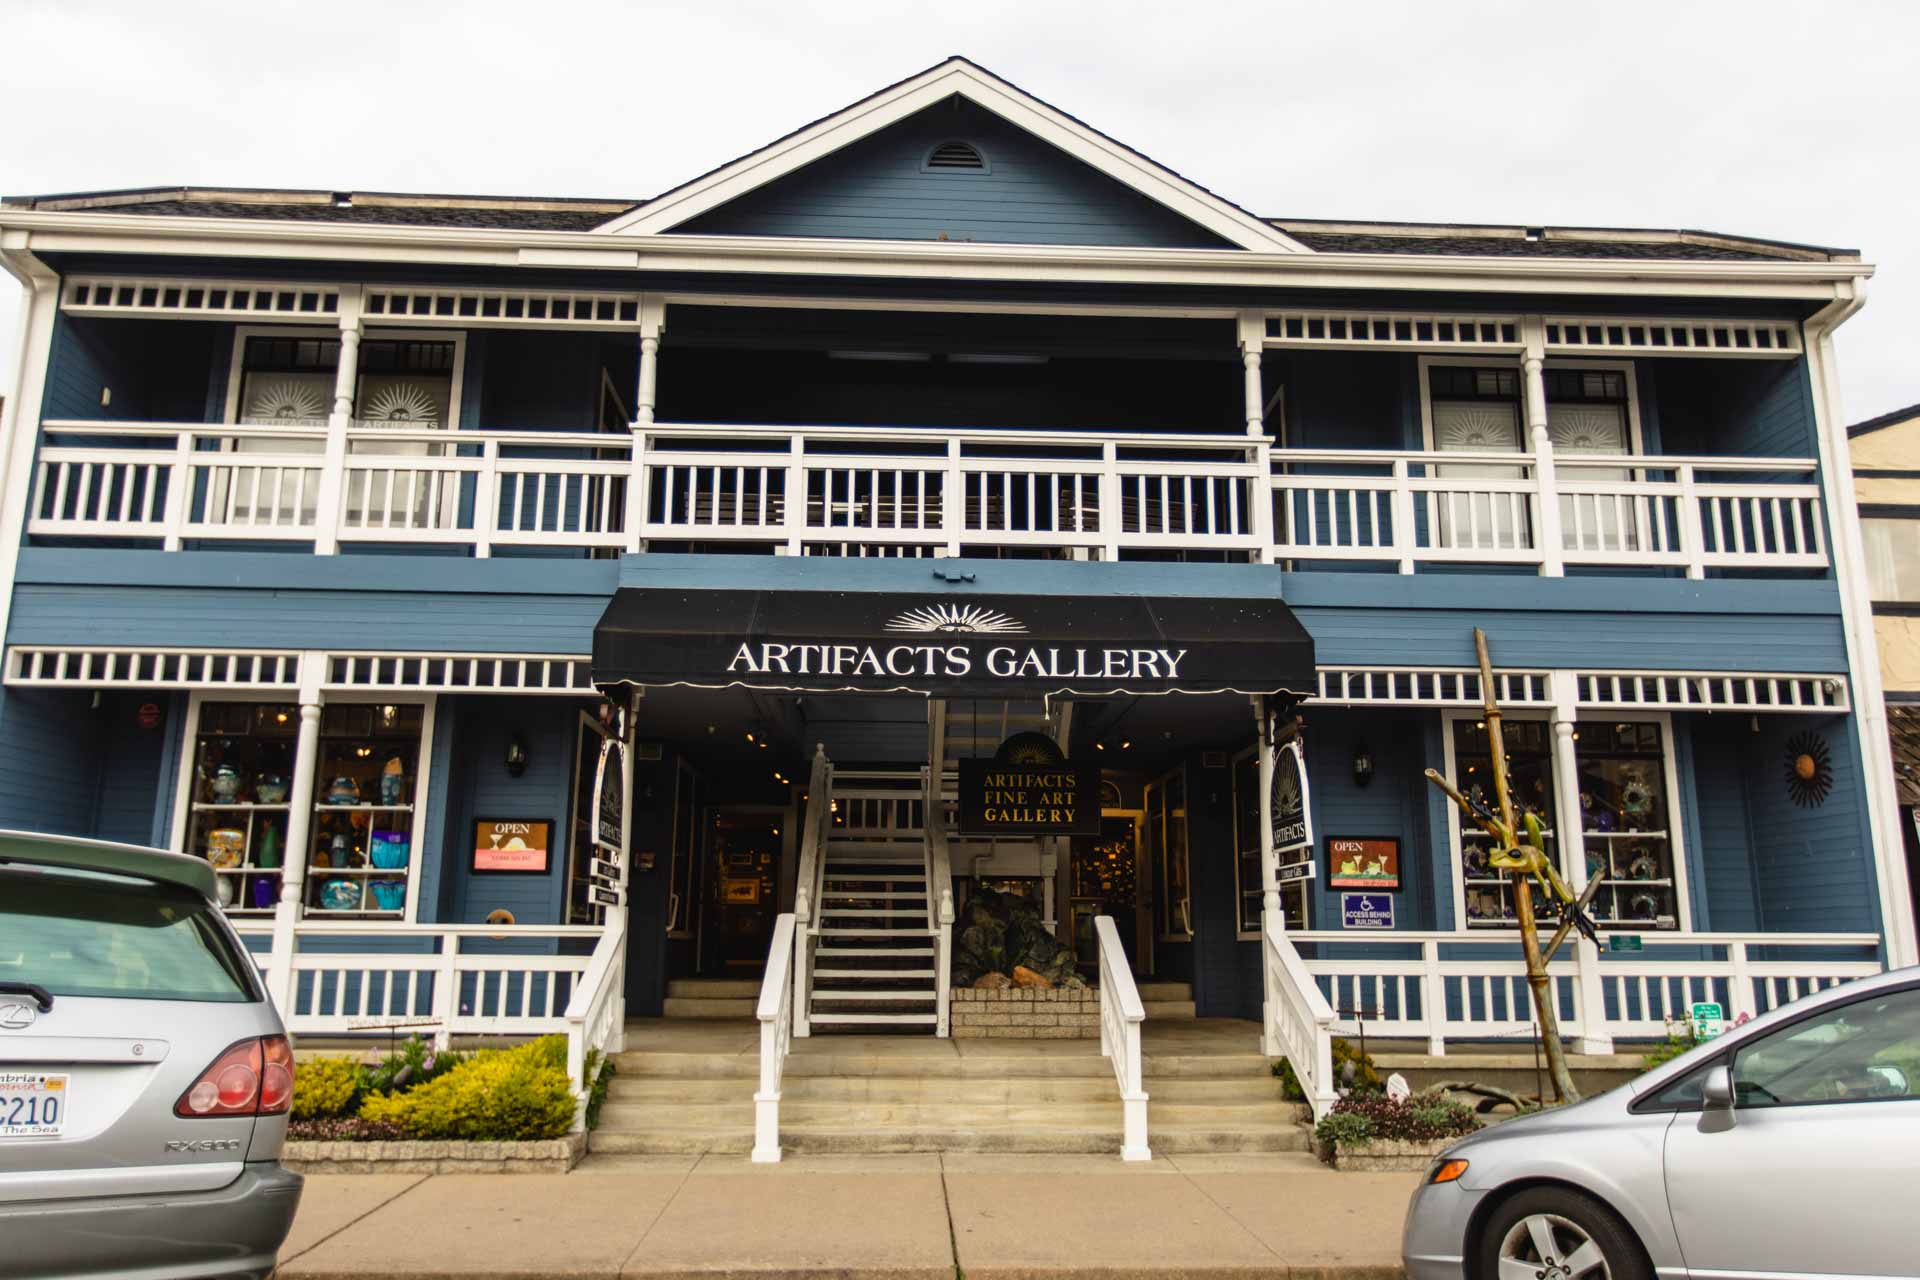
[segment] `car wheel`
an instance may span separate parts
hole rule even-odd
[[[1567,1188],[1541,1187],[1524,1190],[1501,1203],[1488,1218],[1475,1248],[1478,1280],[1652,1280],[1652,1268],[1632,1231],[1618,1215],[1589,1196]]]

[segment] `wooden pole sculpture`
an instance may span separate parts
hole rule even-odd
[[[1510,793],[1502,725],[1485,633],[1477,628],[1473,631],[1480,675],[1497,811],[1492,812],[1464,795],[1435,769],[1426,770],[1426,777],[1450,797],[1465,815],[1497,843],[1488,864],[1511,874],[1515,909],[1536,1018],[1555,1093],[1563,1104],[1580,1100],[1566,1061],[1547,963],[1571,927],[1579,927],[1591,936],[1592,928],[1582,911],[1592,896],[1592,886],[1577,901],[1545,854],[1541,824],[1533,814],[1525,815],[1523,836]],[[1559,898],[1565,918],[1549,949],[1542,953],[1531,891],[1537,877],[1548,895]]]

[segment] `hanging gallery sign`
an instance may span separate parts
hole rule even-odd
[[[622,849],[622,832],[627,781],[626,756],[624,744],[616,739],[610,738],[603,741],[596,770],[593,798],[593,812],[596,816],[592,840],[603,856],[617,861]]]
[[[487,874],[545,874],[550,870],[553,825],[550,820],[501,818],[497,819],[475,819],[473,826],[471,872]]]
[[[1274,854],[1283,854],[1313,846],[1308,778],[1301,740],[1296,736],[1275,749],[1269,801]]]
[[[1002,743],[992,759],[963,759],[959,761],[959,817],[961,833],[972,835],[1096,835],[1100,834],[1099,768],[1072,764],[1049,736],[1039,733],[1017,733]]]
[[[1401,889],[1399,839],[1387,837],[1351,837],[1329,836],[1326,843],[1329,887],[1339,889],[1359,889],[1387,893]]]

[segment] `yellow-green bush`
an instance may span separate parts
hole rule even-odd
[[[363,1119],[394,1124],[415,1139],[532,1140],[562,1137],[570,1130],[575,1114],[575,1097],[564,1067],[564,1037],[550,1037],[508,1050],[483,1051],[447,1073],[401,1094],[369,1094],[359,1112]],[[560,1040],[560,1065],[555,1066],[552,1040]]]
[[[341,1057],[310,1059],[296,1063],[292,1116],[300,1120],[330,1118],[347,1113],[351,1108],[358,1090],[359,1066],[353,1059]]]

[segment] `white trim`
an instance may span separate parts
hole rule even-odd
[[[1262,344],[1268,348],[1356,350],[1405,350],[1476,351],[1517,356],[1524,348],[1521,315],[1484,313],[1426,313],[1382,311],[1302,309],[1265,314]]]
[[[1303,254],[1310,251],[1286,233],[1095,131],[966,60],[953,58],[660,196],[596,229],[597,235],[657,235],[798,170],[956,94],[1245,250]]]
[[[1788,360],[1805,354],[1797,325],[1787,320],[1668,317],[1589,317],[1549,315],[1542,321],[1547,354],[1619,353],[1641,356],[1713,356]]]
[[[467,327],[499,327],[574,330],[629,331],[644,327],[642,293],[596,290],[527,289],[368,284],[362,316],[369,323],[400,326],[458,324]]]
[[[325,282],[228,281],[201,277],[148,277],[89,274],[67,278],[61,290],[61,309],[73,315],[167,317],[210,319],[277,320],[306,324],[339,317],[344,284]],[[234,305],[239,297],[246,299],[245,305]]]
[[[776,237],[658,236],[616,247],[606,234],[500,230],[29,211],[0,208],[0,225],[42,253],[66,252],[353,262],[765,274],[770,275],[1181,284],[1473,291],[1510,294],[1783,299],[1830,303],[1875,269],[1859,262],[1454,257],[1443,255],[1257,253],[1243,250],[1157,249]]]
[[[598,751],[590,767],[581,749],[581,729],[591,730],[603,742],[616,740],[591,712],[581,709],[571,744],[575,757],[571,774],[565,825],[567,845],[567,858],[562,880],[560,914],[564,923],[571,925],[576,923],[569,918],[572,910],[571,890],[579,856],[575,843],[581,775],[582,770],[589,767],[598,768]],[[591,909],[597,914],[603,914],[606,908],[594,903]],[[628,864],[628,854],[623,850],[621,856],[623,870]],[[604,927],[604,918],[589,922],[596,927]],[[588,822],[597,822],[598,814],[588,814]],[[594,855],[591,847],[587,852],[590,860]],[[630,802],[623,798],[623,804]]]

